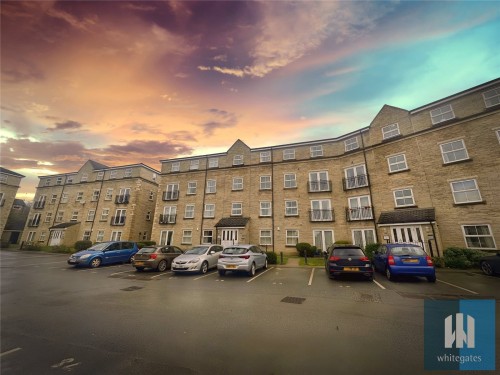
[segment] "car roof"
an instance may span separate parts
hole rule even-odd
[[[227,248],[249,248],[253,246],[257,246],[259,245],[249,244],[239,244],[237,245],[231,245],[224,247]]]
[[[399,247],[403,246],[410,247],[422,247],[422,246],[417,244],[411,243],[387,243],[389,244],[384,244],[385,246],[390,247]]]

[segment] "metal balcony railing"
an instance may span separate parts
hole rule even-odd
[[[178,190],[174,190],[172,191],[165,191],[163,194],[163,201],[167,201],[178,200],[179,198],[179,192]]]
[[[369,178],[368,174],[364,174],[366,175],[360,175],[348,178],[343,178],[343,187],[344,191],[346,190],[360,188],[369,186]]]
[[[309,181],[308,184],[308,191],[311,192],[330,192],[332,191],[331,182],[330,180],[320,180],[318,181]]]
[[[369,220],[373,220],[373,210],[372,206],[363,206],[365,207],[350,208],[346,208],[346,219],[348,222],[353,221]]]
[[[176,222],[176,220],[177,214],[160,214],[159,220],[159,224],[175,224]]]
[[[121,226],[125,225],[126,220],[126,216],[112,216],[110,224],[113,226]]]
[[[313,222],[319,222],[317,221],[326,222],[331,222],[335,221],[334,210],[332,209],[320,209],[316,210],[311,210],[309,211],[310,221]]]
[[[118,204],[128,204],[130,199],[130,195],[128,194],[124,194],[122,195],[117,195],[115,198],[115,203]]]
[[[38,227],[40,222],[40,216],[38,217],[33,218],[28,221],[28,227]]]
[[[45,200],[41,200],[43,201],[35,201],[33,205],[33,208],[36,209],[43,209],[45,205]]]

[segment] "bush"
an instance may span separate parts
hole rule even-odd
[[[88,240],[79,240],[81,241],[77,241],[74,245],[75,250],[78,251],[85,250],[92,246],[92,241]]]
[[[156,242],[154,241],[144,241],[140,242],[137,242],[137,245],[139,249],[144,248],[142,247],[147,247],[156,245]]]
[[[443,268],[445,267],[445,263],[444,258],[440,257],[431,257],[432,260],[436,268]]]
[[[444,250],[444,263],[446,267],[452,268],[465,269],[479,266],[479,260],[486,254],[476,249],[461,248],[455,247],[451,247]]]
[[[308,257],[312,257],[314,256],[315,248],[308,243],[297,243],[296,246],[298,252],[300,257],[304,257],[306,253]]]
[[[37,244],[26,244],[22,246],[22,250],[33,251],[40,251],[42,250],[42,246]]]
[[[276,253],[274,252],[266,252],[267,257],[268,261],[268,264],[277,264],[278,262],[278,258]]]
[[[364,251],[367,256],[370,260],[373,260],[373,256],[376,249],[377,250],[381,244],[379,243],[371,243],[366,245]]]
[[[70,248],[70,247],[62,245],[59,245],[55,246],[50,246],[41,250],[45,251],[57,253],[61,253],[70,254],[74,252],[74,249]]]
[[[339,241],[335,241],[334,244],[342,244],[347,245],[351,244],[351,242],[346,240],[337,240]]]

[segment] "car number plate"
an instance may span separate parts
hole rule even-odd
[[[144,264],[144,262],[137,262],[137,260],[134,264],[136,265],[134,266],[143,266]]]
[[[238,266],[234,265],[226,265],[226,268],[230,269],[234,269]]]
[[[420,261],[417,259],[403,259],[403,262],[406,263],[417,263]]]
[[[359,268],[357,267],[344,267],[344,271],[359,271]]]

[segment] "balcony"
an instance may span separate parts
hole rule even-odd
[[[165,191],[163,194],[163,201],[169,201],[178,200],[179,198],[179,192],[178,190],[174,190],[172,191]]]
[[[36,209],[43,209],[45,205],[45,200],[41,200],[43,201],[35,201],[33,205],[33,208]]]
[[[113,226],[123,226],[125,225],[126,217],[127,216],[112,216],[110,224]]]
[[[311,210],[309,211],[310,221],[313,222],[333,222],[335,221],[334,210],[332,209],[322,209],[320,210]]]
[[[309,181],[308,184],[308,192],[332,192],[331,181],[327,180],[320,180],[318,181]]]
[[[123,195],[117,195],[115,198],[115,203],[118,204],[128,204],[130,199],[130,195],[129,194],[125,194]]]
[[[159,220],[159,224],[175,224],[176,222],[176,214],[160,214]]]
[[[360,175],[348,178],[343,178],[343,187],[344,191],[369,186],[369,177],[366,173],[366,175]]]
[[[373,208],[370,206],[364,206],[366,207],[346,208],[346,219],[348,222],[355,221],[369,220],[373,220]]]
[[[27,226],[30,227],[38,227],[40,222],[40,216],[36,217],[35,217],[29,220]]]

